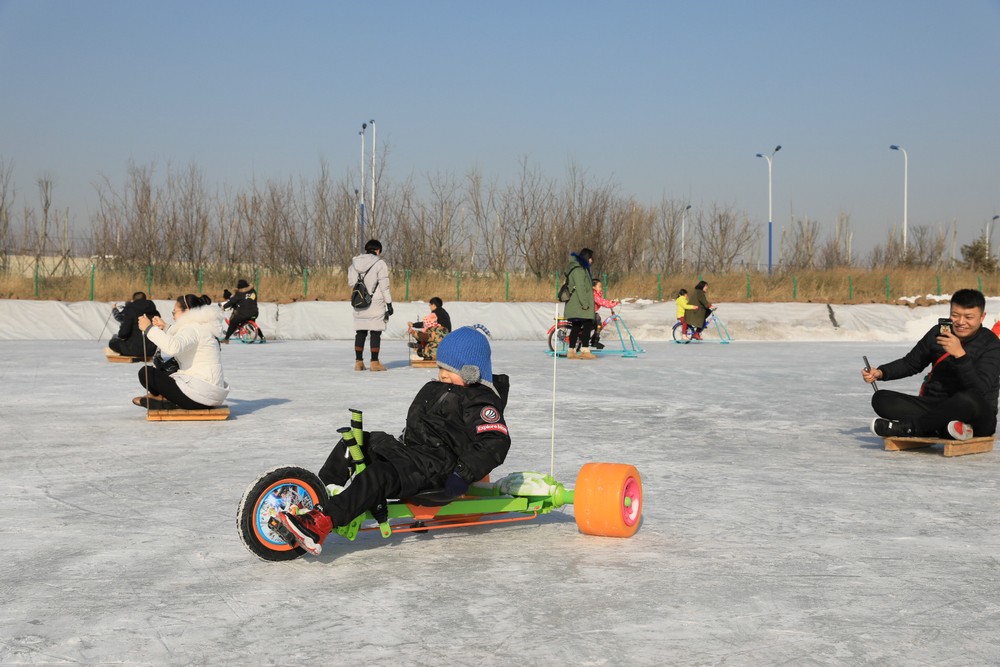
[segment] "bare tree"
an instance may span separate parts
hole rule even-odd
[[[38,187],[40,203],[42,210],[41,227],[38,237],[38,243],[35,254],[36,262],[47,253],[48,248],[49,230],[49,212],[52,201],[52,192],[54,184],[51,174],[45,172],[37,177],[36,182]]]
[[[10,163],[0,159],[0,269],[6,271],[9,267],[9,257],[11,253],[13,244],[12,231],[12,212],[15,196],[15,190],[11,183],[13,169]]]
[[[739,216],[731,209],[714,206],[706,221],[703,212],[698,212],[696,225],[698,261],[698,268],[721,272],[730,271],[741,258],[745,258],[759,239],[759,230],[750,223],[745,214]]]
[[[790,230],[783,231],[781,241],[781,256],[786,268],[803,269],[814,269],[818,247],[819,227],[817,221],[806,218],[794,220]]]

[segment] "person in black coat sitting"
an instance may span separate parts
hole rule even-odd
[[[458,497],[465,493],[471,483],[481,480],[504,461],[511,443],[503,414],[509,391],[509,377],[492,373],[491,352],[487,336],[475,327],[462,327],[445,336],[437,350],[438,379],[425,384],[410,405],[403,434],[399,437],[378,431],[366,433],[365,468],[355,475],[345,441],[341,440],[334,448],[318,475],[324,483],[346,487],[314,510],[300,514],[279,513],[277,518],[304,549],[315,555],[321,552],[321,544],[336,526],[344,526],[386,499],[405,499],[422,492],[440,490],[446,497]]]
[[[137,323],[138,318],[143,315],[151,319],[155,316],[160,317],[155,304],[149,300],[144,292],[139,291],[134,293],[130,302],[126,303],[122,309],[113,308],[112,315],[120,324],[118,333],[109,340],[108,347],[113,354],[125,356],[149,358],[153,356],[157,349],[156,345],[144,337],[142,332]]]
[[[224,338],[221,342],[228,344],[230,338],[243,324],[249,321],[255,321],[259,314],[256,290],[244,279],[240,279],[237,284],[236,292],[230,296],[226,294],[228,300],[222,306],[223,310],[233,308],[233,313],[229,321],[229,325]],[[265,342],[265,335],[258,325],[259,335],[261,342]]]

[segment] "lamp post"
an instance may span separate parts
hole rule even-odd
[[[369,202],[369,217],[374,223],[375,205],[375,183],[376,179],[375,168],[376,136],[376,129],[374,119],[370,119],[369,123],[372,129],[371,162],[371,194]]]
[[[768,205],[769,209],[768,218],[768,264],[769,276],[772,272],[773,231],[772,183],[772,161],[775,154],[781,149],[781,145],[777,145],[769,156],[757,152],[756,157],[766,159],[768,166]]]
[[[905,259],[907,252],[907,234],[908,212],[908,155],[905,149],[897,145],[891,145],[889,149],[899,151],[904,155],[904,190],[903,213],[903,254]]]
[[[689,211],[692,205],[687,205],[684,210],[682,214],[682,222],[681,255],[681,265],[682,269],[684,268],[686,263],[685,246],[685,234],[686,220],[688,209]]]
[[[365,214],[365,134],[367,127],[367,123],[362,123],[362,128],[359,133],[361,137],[360,181],[360,194],[359,211],[360,215],[359,240],[363,251],[364,237]]]

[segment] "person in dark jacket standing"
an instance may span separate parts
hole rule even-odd
[[[890,381],[918,374],[931,365],[918,397],[879,388],[873,395],[872,405],[877,415],[871,427],[873,433],[881,437],[932,436],[967,440],[975,435],[986,436],[995,433],[997,423],[998,395],[1000,391],[1000,339],[991,331],[982,326],[985,316],[985,296],[977,290],[963,288],[952,295],[950,310],[950,326],[936,325],[926,333],[910,352],[902,358],[872,369],[862,369],[862,377],[867,382]]]
[[[325,484],[347,485],[343,490],[312,511],[294,515],[282,512],[277,517],[303,548],[315,555],[321,553],[321,544],[334,527],[346,525],[387,498],[407,498],[424,491],[442,489],[445,496],[456,497],[466,493],[470,484],[483,478],[504,461],[510,446],[510,438],[503,414],[509,390],[508,376],[492,373],[490,342],[478,328],[462,327],[445,336],[437,350],[438,379],[428,383],[420,390],[408,409],[405,428],[401,439],[377,430],[366,435],[366,468],[354,476],[346,444],[342,441],[335,446],[318,475]]]
[[[591,334],[594,326],[595,304],[593,289],[593,281],[590,269],[593,258],[593,250],[584,247],[579,253],[571,253],[565,272],[567,284],[570,290],[570,297],[564,308],[564,318],[570,322],[570,330],[568,344],[567,359],[597,359],[590,349]],[[582,345],[579,354],[576,349],[578,340]]]
[[[229,320],[229,325],[224,338],[221,342],[228,344],[231,337],[242,325],[249,321],[255,321],[259,314],[256,290],[244,279],[240,279],[237,284],[235,293],[228,297],[227,301],[222,306],[223,310],[232,309],[233,313]],[[261,342],[266,342],[265,335],[258,325],[259,335]]]
[[[113,315],[120,324],[119,332],[109,340],[108,347],[113,354],[125,356],[151,358],[157,350],[157,346],[149,340],[144,338],[143,333],[137,323],[139,317],[143,315],[151,319],[160,315],[153,301],[149,300],[144,292],[138,291],[132,295],[132,300],[119,311],[117,308],[113,309]]]

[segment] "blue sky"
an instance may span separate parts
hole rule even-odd
[[[367,2],[175,2],[0,0],[0,158],[13,165],[19,205],[37,205],[36,177],[47,171],[55,180],[54,207],[69,209],[76,224],[84,227],[97,202],[93,185],[103,174],[120,184],[128,162],[182,167],[196,162],[212,184],[242,186],[252,179],[313,177],[324,159],[337,177],[358,169],[361,121],[376,119],[378,143],[389,145],[392,181],[449,171],[460,179],[472,166],[505,182],[514,180],[522,158],[560,180],[571,162],[597,182],[612,180],[641,203],[654,204],[664,196],[703,206],[732,206],[767,227],[767,164],[753,155],[783,145],[774,160],[774,222],[779,232],[792,215],[820,220],[826,237],[840,210],[851,215],[855,255],[884,240],[889,226],[902,224],[903,156],[887,147],[899,143],[909,152],[909,226],[959,223],[959,244],[969,242],[1000,209],[1000,0],[827,2]]]

